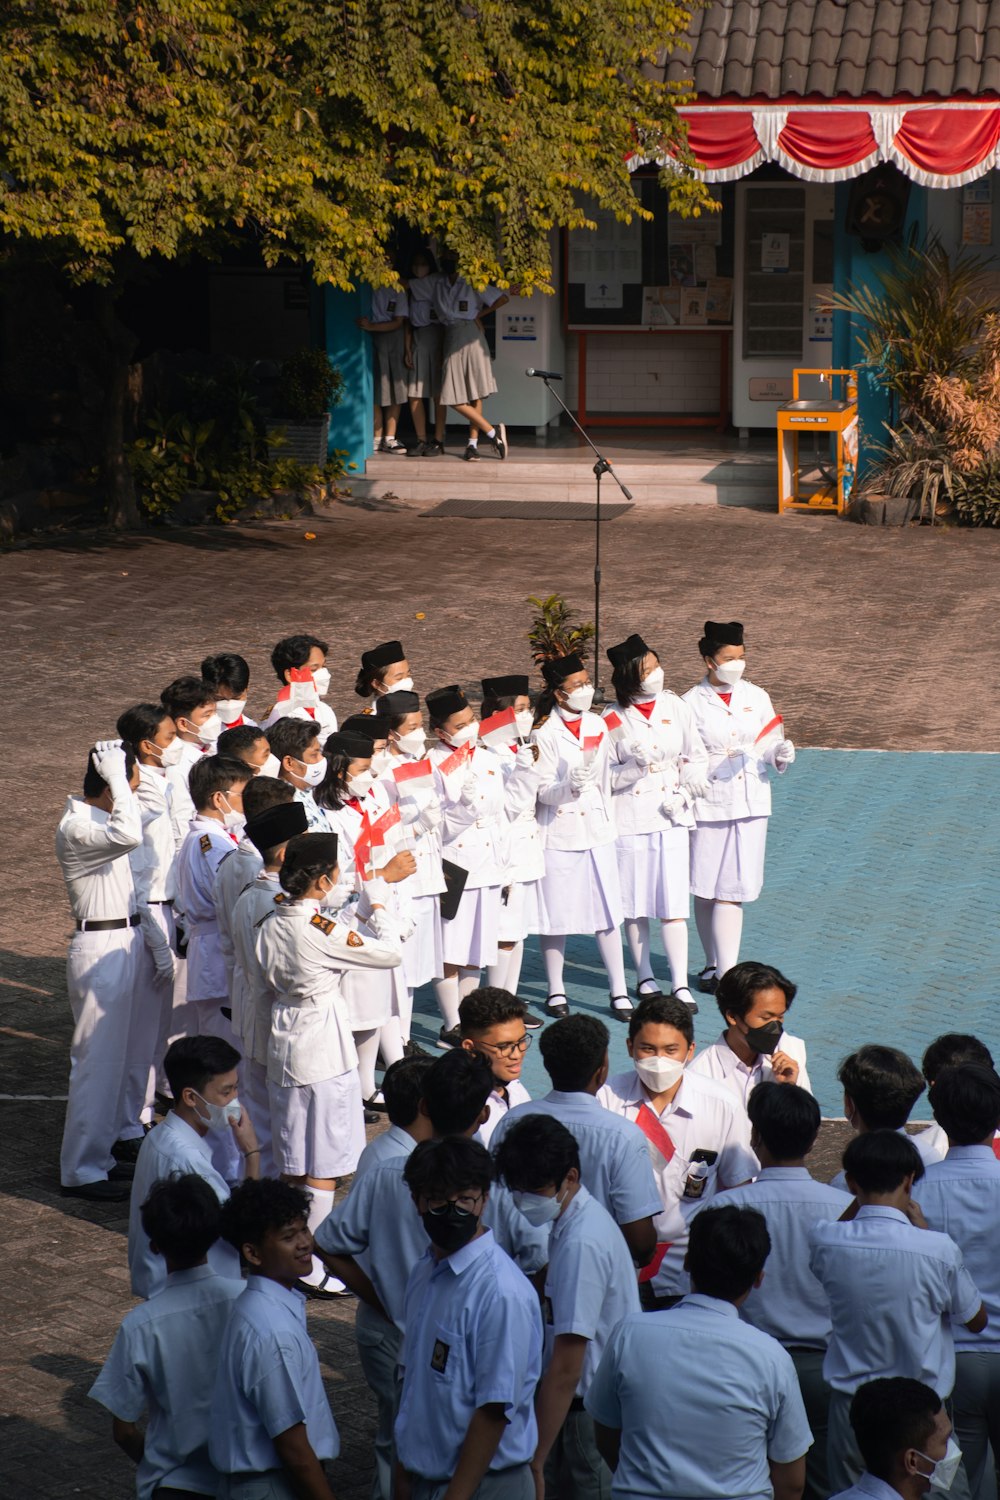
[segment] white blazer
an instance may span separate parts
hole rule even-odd
[[[497,751],[503,767],[505,782],[506,813],[509,821],[510,853],[509,878],[512,883],[526,884],[541,879],[545,871],[544,851],[536,814],[536,803],[539,780],[537,761],[530,767],[518,766],[514,751],[502,749]]]
[[[670,820],[660,810],[662,802],[677,791],[685,772],[705,776],[708,768],[708,755],[699,733],[694,713],[689,704],[671,691],[658,694],[649,720],[634,704],[626,708],[612,706],[606,712],[615,712],[625,724],[625,735],[612,749],[613,808],[618,835],[640,835],[658,832],[673,826],[692,827],[695,822],[690,803]],[[659,754],[663,763],[656,771],[642,765],[632,756],[628,746],[636,741]]]
[[[505,805],[503,766],[498,755],[485,746],[475,746],[472,757],[446,778],[439,773],[439,767],[454,753],[451,747],[439,742],[428,750],[428,757],[436,771],[435,781],[443,814],[442,851],[443,857],[469,871],[466,886],[469,890],[500,886],[507,882],[510,859],[510,837]],[[476,782],[476,796],[472,806],[462,800],[461,793],[470,771]]]
[[[730,702],[727,706],[706,677],[684,694],[683,699],[693,710],[701,738],[708,752],[710,784],[708,795],[694,802],[694,814],[697,822],[726,822],[747,817],[768,816],[771,811],[770,775],[774,773],[773,751],[776,740],[772,735],[768,748],[755,747],[754,739],[776,714],[770,699],[764,689],[742,679],[733,687]]]
[[[537,816],[544,847],[558,850],[580,852],[615,842],[616,828],[612,807],[611,743],[600,717],[592,712],[583,713],[579,739],[568,727],[557,707],[533,732],[532,741],[539,746]],[[596,773],[595,780],[578,793],[570,786],[570,772],[584,763],[584,740],[600,736],[600,743],[595,752]]]

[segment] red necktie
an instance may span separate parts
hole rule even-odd
[[[633,705],[638,711],[642,713],[647,721],[649,721],[653,710],[655,706],[655,699],[647,702],[637,703]]]
[[[730,705],[732,693],[730,691],[725,693],[719,693],[718,696],[723,703],[728,707]]]
[[[993,1153],[997,1159],[1000,1159],[1000,1137],[995,1135],[992,1142]]]
[[[671,1138],[660,1119],[644,1101],[640,1106],[635,1122],[650,1144],[662,1157],[665,1162],[669,1163],[675,1154],[675,1148]],[[647,1283],[655,1278],[670,1247],[670,1242],[658,1242],[652,1260],[639,1272],[639,1283]]]
[[[579,740],[581,731],[582,717],[574,720],[568,720],[564,719],[563,721],[567,729]]]

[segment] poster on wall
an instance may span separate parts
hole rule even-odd
[[[707,321],[711,323],[728,324],[732,322],[733,302],[733,280],[727,277],[713,277],[708,280],[705,288]]]
[[[722,214],[718,212],[703,213],[696,219],[692,217],[684,217],[676,213],[669,213],[667,227],[669,243],[700,244],[718,246],[722,243]]]
[[[569,241],[568,272],[570,281],[588,284],[601,280],[610,285],[641,282],[642,253],[641,224],[637,219],[628,224],[618,222],[612,214],[598,211],[594,215],[596,230],[571,235]],[[613,303],[596,303],[588,300],[586,306],[621,306],[621,302]]]
[[[682,288],[680,292],[680,324],[690,326],[707,324],[707,294],[705,288]]]
[[[607,279],[589,280],[585,283],[585,308],[621,308],[623,304],[622,281]]]
[[[832,343],[833,325],[833,312],[828,300],[832,291],[831,287],[824,296],[822,292],[813,296],[810,303],[808,322],[808,337],[810,343]]]
[[[962,206],[962,246],[989,246],[992,241],[992,205],[988,202],[965,202]]]
[[[647,286],[643,288],[642,323],[643,327],[675,327],[680,321],[680,288],[665,286]]]
[[[788,271],[790,263],[790,233],[773,233],[763,232],[761,242],[761,270],[771,272],[779,272]]]
[[[693,287],[697,285],[695,247],[693,243],[670,244],[668,253],[668,265],[670,284],[676,287]]]

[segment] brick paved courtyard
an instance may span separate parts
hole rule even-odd
[[[569,523],[438,520],[414,510],[382,513],[340,505],[307,527],[301,523],[118,539],[89,535],[0,557],[8,656],[0,770],[6,864],[0,907],[0,1092],[5,1148],[0,1166],[4,1274],[0,1281],[0,1488],[15,1497],[80,1495],[109,1500],[133,1494],[130,1466],[110,1443],[108,1422],[84,1395],[129,1304],[122,1212],[59,1198],[57,1164],[70,1029],[63,968],[70,923],[51,839],[67,790],[78,787],[85,749],[128,703],[150,696],[212,649],[241,649],[251,662],[250,713],[271,701],[267,650],[280,633],[307,628],[331,639],[332,704],[345,713],[360,649],[397,633],[406,643],[420,690],[516,668],[525,661],[526,594],[561,590],[590,618],[592,531]],[[1000,537],[989,533],[866,530],[818,518],[705,509],[633,511],[605,528],[605,642],[638,628],[661,653],[669,685],[684,691],[699,673],[695,644],[705,617],[744,619],[752,677],[766,686],[803,754],[777,795],[764,898],[748,915],[746,949],[777,962],[803,985],[793,1027],[809,1041],[811,1073],[826,1114],[839,1112],[833,1075],[838,1057],[865,1039],[901,1040],[914,1051],[945,1026],[966,1025],[991,1040],[992,982],[1000,959],[990,899],[999,817],[994,787],[1000,716],[990,665],[1000,647],[996,586]],[[332,1471],[336,1493],[351,1500],[368,1493],[372,1407],[354,1361],[353,1308],[311,1306],[309,1323],[320,1349],[345,1452]],[[600,1012],[606,1002],[590,946],[571,948],[571,998]],[[832,1174],[844,1128],[827,1126],[819,1165]],[[706,1001],[697,1031],[703,1044],[717,1029]],[[538,964],[527,961],[525,992],[538,992]]]

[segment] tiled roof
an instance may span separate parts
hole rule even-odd
[[[680,47],[666,57],[665,78],[678,83],[692,78],[699,97],[820,97],[975,96],[1000,94],[1000,0],[713,0],[694,12],[688,35],[690,51]]]

